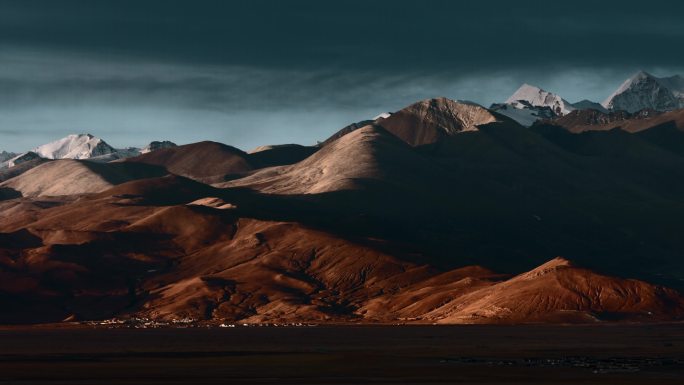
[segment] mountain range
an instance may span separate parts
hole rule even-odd
[[[675,109],[684,108],[684,78],[678,75],[660,78],[654,76],[644,71],[640,71],[628,79],[601,104],[586,99],[575,103],[570,103],[558,95],[524,83],[505,103],[494,104],[489,108],[515,120],[525,126],[530,126],[537,121],[567,115],[577,110],[594,110],[605,114],[623,111],[630,113],[636,113],[643,110],[664,111],[670,111]]]
[[[19,154],[11,153],[4,151],[0,153],[0,170],[11,168],[24,162],[40,158],[48,160],[61,159],[69,159],[86,160],[98,162],[105,162],[132,157],[160,149],[177,146],[172,142],[168,141],[154,141],[142,148],[136,148],[116,149],[105,142],[105,141],[90,134],[72,134],[65,137],[49,143],[38,146],[30,151]]]
[[[506,102],[510,108],[551,112],[527,127],[500,109],[440,97],[419,101],[396,111],[344,127],[316,146],[266,145],[247,152],[225,144],[207,141],[178,146],[160,141],[143,150],[117,150],[92,135],[73,135],[13,158],[15,163],[0,173],[0,323],[31,323],[128,318],[174,321],[188,319],[207,324],[240,323],[546,323],[653,322],[680,320],[684,317],[684,241],[680,235],[684,188],[684,109],[628,111],[577,107],[556,96],[527,86],[516,96],[530,99]]]

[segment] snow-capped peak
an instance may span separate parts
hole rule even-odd
[[[622,83],[620,87],[602,103],[604,107],[614,110],[624,110],[631,113],[639,111],[643,109],[653,109],[661,111],[665,111],[680,108],[684,108],[684,79],[677,75],[671,77],[659,78],[644,71],[639,71]]]
[[[639,82],[650,81],[648,80],[656,81],[655,77],[646,72],[642,70],[638,72],[623,82],[617,90],[604,102],[604,106],[613,97],[630,89],[634,84],[638,84]]]
[[[550,107],[555,114],[564,115],[576,109],[571,104],[556,94],[546,91],[538,87],[525,83],[510,97],[507,99],[506,103],[516,106],[516,103],[521,101],[526,102],[535,107]],[[524,108],[523,104],[518,108]]]
[[[0,152],[0,169],[4,169],[11,168],[21,163],[40,158],[53,160],[56,159],[71,159],[86,160],[94,162],[106,162],[138,156],[142,153],[146,153],[166,148],[177,147],[175,143],[168,141],[153,141],[142,149],[134,147],[130,147],[121,149],[115,149],[101,139],[89,134],[73,134],[50,143],[42,145],[30,151],[19,154],[8,153],[4,151]]]
[[[101,139],[89,134],[73,134],[58,140],[38,147],[33,150],[31,150],[43,158],[50,159],[87,159],[115,153],[117,151]]]

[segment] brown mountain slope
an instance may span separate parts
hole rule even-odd
[[[680,129],[684,129],[684,109],[664,112],[649,110],[644,110],[631,114],[624,111],[605,113],[594,110],[575,110],[565,115],[537,124],[550,124],[562,127],[574,133],[578,133],[588,131],[604,131],[619,128],[625,131],[633,133],[642,131],[669,123],[673,124]]]
[[[73,160],[58,160],[46,162],[0,184],[0,188],[12,189],[20,193],[24,196],[55,196],[94,193],[105,190],[115,185],[131,180],[164,175],[165,171],[161,168],[144,165],[112,164],[102,164],[90,162]]]
[[[684,188],[684,157],[643,137],[618,130],[573,134],[559,127],[549,133],[502,123],[493,123],[431,144],[412,148],[377,126],[356,130],[332,143],[298,164],[261,170],[248,177],[220,185],[224,187],[245,187],[261,193],[253,204],[236,203],[242,209],[262,209],[256,217],[274,220],[294,221],[357,237],[373,237],[409,245],[427,257],[426,262],[447,268],[473,264],[513,273],[530,269],[557,255],[564,255],[589,268],[681,288],[683,265],[679,256],[684,243],[676,231],[683,209],[679,201]],[[661,141],[674,144],[673,138],[665,137]],[[684,139],[684,131],[671,132]]]
[[[199,181],[209,183],[220,182],[233,175],[244,173],[255,169],[248,159],[248,154],[236,148],[215,142],[206,141],[158,150],[132,158],[125,159],[124,163],[141,163],[165,167],[171,173]]]
[[[242,211],[230,204],[229,196],[198,199],[222,192],[176,176],[130,182],[101,193],[55,207],[39,209],[41,214],[0,220],[0,290],[1,322],[34,322],[57,321],[67,318],[86,319],[136,315],[161,319],[190,318],[215,322],[342,322],[432,322],[455,323],[492,322],[578,322],[595,318],[558,316],[563,311],[603,318],[661,320],[681,317],[684,300],[677,293],[638,281],[629,281],[603,276],[556,261],[508,280],[481,267],[468,267],[447,271],[419,262],[419,256],[382,251],[384,242],[373,240],[353,240],[297,224],[240,217]],[[160,192],[185,190],[173,203]]]
[[[364,285],[396,275],[395,280],[412,282],[430,274],[429,270],[421,269],[400,279],[411,266],[387,255],[324,233],[306,229],[296,224],[240,219],[231,210],[210,208],[206,205],[219,199],[192,201],[192,205],[150,206],[140,203],[150,199],[151,187],[139,188],[140,182],[132,182],[101,194],[62,206],[44,209],[41,216],[26,215],[2,222],[3,244],[0,271],[4,279],[0,291],[0,302],[4,310],[1,320],[28,322],[59,320],[75,314],[80,318],[96,318],[131,313],[167,318],[181,317],[241,319],[253,317],[268,319],[356,319],[349,301],[362,302],[365,297]],[[27,245],[21,229],[40,240]],[[136,194],[144,190],[145,198],[136,198]],[[386,283],[396,288],[401,283]]]
[[[261,146],[256,148],[249,152],[249,159],[250,163],[260,168],[283,165],[293,164],[303,160],[315,153],[319,147],[296,145],[298,144],[286,144],[284,145],[279,145]]]
[[[633,277],[682,289],[684,240],[680,235],[684,188],[684,133],[670,123],[633,134],[619,130],[574,134],[560,127],[525,128],[497,121],[414,148],[377,124],[354,130],[297,163],[258,170],[249,155],[250,175],[215,187],[176,175],[127,181],[112,174],[105,180],[111,188],[90,195],[14,198],[15,189],[0,190],[6,199],[0,202],[0,312],[1,322],[31,322],[133,315],[255,322],[315,321],[420,322],[584,322],[598,319],[681,320],[682,298],[676,293],[655,285],[610,276]],[[116,166],[132,172],[146,166],[132,161],[98,166],[87,164],[102,179]],[[556,255],[565,255],[584,269],[559,261],[535,268]],[[518,275],[509,279],[486,269]],[[226,178],[222,171],[209,177]]]
[[[415,146],[433,143],[442,138],[454,135],[458,133],[477,130],[477,126],[500,121],[509,121],[509,119],[476,105],[461,103],[442,97],[422,101],[411,105],[399,111],[384,119],[378,119],[378,124],[410,145]]]
[[[591,271],[573,266],[568,260],[557,258],[539,267],[508,280],[467,294],[429,313],[426,317],[444,323],[550,322],[580,322],[595,319],[627,318],[636,319],[660,319],[674,317],[678,318],[684,315],[680,296],[674,291],[635,280],[621,279],[597,274]]]
[[[354,311],[367,297],[384,290],[397,290],[402,286],[416,282],[432,273],[430,269],[413,266],[390,256],[327,234],[303,228],[297,224],[246,220],[240,219],[235,225],[233,240],[197,252],[179,262],[186,267],[154,279],[150,283],[150,287],[159,287],[151,291],[153,299],[142,307],[143,314],[154,317],[175,318],[182,316],[263,322],[346,320],[361,319]]]
[[[241,179],[216,185],[222,187],[248,187],[266,193],[289,194],[315,194],[333,191],[353,190],[369,181],[387,183],[391,185],[416,186],[426,182],[430,175],[434,175],[434,166],[430,161],[416,153],[411,148],[379,126],[370,125],[354,131],[329,144],[308,158],[294,165],[268,168]]]

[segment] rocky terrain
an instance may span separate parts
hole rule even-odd
[[[184,145],[152,144],[149,152],[108,162],[81,157],[84,148],[98,158],[103,141],[77,135],[78,145],[43,146],[34,159],[2,170],[0,182],[0,323],[32,323],[118,319],[142,319],[169,323],[185,320],[212,324],[315,323],[587,323],[629,321],[648,322],[680,320],[684,315],[684,264],[680,258],[684,245],[679,231],[684,189],[684,136],[680,111],[639,113],[575,110],[526,128],[503,114],[473,104],[438,98],[417,102],[401,110],[342,129],[318,146],[280,145],[260,147],[248,152],[215,141]]]
[[[644,71],[640,71],[627,79],[602,104],[586,99],[571,103],[556,94],[544,90],[535,86],[524,84],[503,103],[491,104],[490,109],[508,117],[527,127],[544,120],[581,121],[585,125],[604,125],[611,122],[652,117],[660,112],[667,112],[684,108],[684,79],[678,75],[659,78]]]

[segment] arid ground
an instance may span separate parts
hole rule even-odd
[[[588,326],[536,325],[405,326],[401,327],[375,326],[255,327],[167,329],[104,329],[57,327],[12,327],[0,329],[0,384],[408,384],[681,384],[684,379],[684,324],[657,324],[645,325],[605,324]]]

